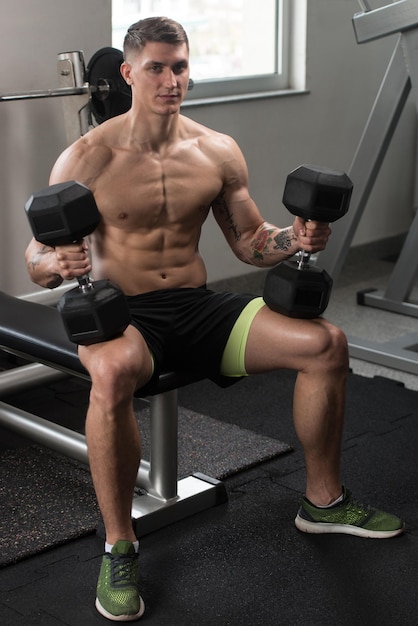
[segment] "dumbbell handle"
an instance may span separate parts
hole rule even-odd
[[[91,278],[89,274],[84,274],[76,278],[78,282],[80,290],[84,292],[85,292],[89,289],[90,289],[94,286],[94,282],[92,278]],[[80,243],[80,241],[73,241],[72,244]]]
[[[82,292],[85,292],[90,289],[94,287],[94,282],[92,278],[91,278],[89,274],[84,274],[81,276],[77,277],[77,280],[80,288]],[[79,241],[73,241],[72,243],[76,244],[81,242],[81,240]]]
[[[299,270],[302,270],[309,266],[309,262],[310,260],[311,254],[303,250],[299,250],[298,252],[299,256],[298,264],[297,266]]]
[[[94,282],[90,277],[88,274],[77,278],[79,285],[80,289],[84,292],[90,289],[94,286]]]
[[[302,249],[298,251],[299,257],[297,268],[300,270],[306,269],[309,265],[310,259],[312,254]],[[309,219],[305,221],[313,221]]]

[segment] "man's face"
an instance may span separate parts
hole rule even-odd
[[[157,42],[150,42],[138,53],[130,53],[121,68],[122,74],[132,89],[133,103],[137,103],[156,113],[163,114],[172,114],[177,112],[187,92],[189,79],[189,56],[186,44],[175,45]]]

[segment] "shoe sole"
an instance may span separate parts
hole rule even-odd
[[[140,608],[137,614],[133,615],[124,615],[116,616],[106,611],[103,607],[97,597],[95,604],[97,610],[101,615],[110,620],[115,621],[123,622],[134,621],[139,620],[142,616],[145,610],[145,605],[143,600],[140,595]]]
[[[402,534],[404,531],[404,527],[390,531],[374,531],[359,527],[346,524],[336,524],[316,522],[311,522],[302,518],[301,516],[297,515],[295,519],[295,524],[298,529],[303,532],[313,534],[346,534],[360,537],[381,539],[390,538]]]

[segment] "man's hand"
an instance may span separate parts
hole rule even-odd
[[[90,273],[92,268],[88,253],[88,244],[83,240],[83,241],[76,243],[59,246],[56,246],[55,250],[56,258],[60,274],[64,280],[70,280]]]
[[[306,221],[300,217],[296,217],[293,223],[293,228],[295,235],[297,238],[300,249],[310,253],[318,252],[325,249],[327,242],[332,231],[331,230],[328,223],[312,221]]]

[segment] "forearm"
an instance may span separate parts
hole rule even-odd
[[[298,240],[295,234],[293,226],[285,228],[279,228],[264,221],[255,232],[248,239],[248,243],[243,249],[241,256],[242,260],[250,264],[260,267],[271,267],[292,256],[297,253],[299,249]]]
[[[43,287],[51,289],[57,287],[63,282],[63,278],[60,274],[54,248],[33,241],[28,247],[25,254],[27,267],[30,278],[33,282]]]

